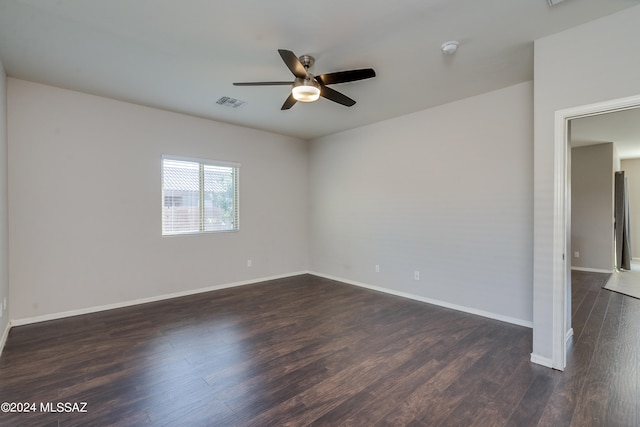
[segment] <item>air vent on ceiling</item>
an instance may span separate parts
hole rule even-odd
[[[243,101],[233,98],[225,96],[223,96],[216,101],[217,104],[229,107],[237,108],[245,104],[245,101]]]
[[[547,0],[550,6],[553,6],[558,4],[559,3],[563,2],[565,0]]]

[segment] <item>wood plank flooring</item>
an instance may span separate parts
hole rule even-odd
[[[640,301],[601,289],[606,281],[606,274],[574,273],[572,302],[575,335],[567,370],[562,373],[529,363],[532,335],[529,329],[354,287],[318,277],[306,275],[127,308],[13,328],[0,361],[0,402],[37,403],[35,413],[0,413],[1,426],[403,426],[639,426]],[[86,413],[40,411],[45,404],[86,402]]]

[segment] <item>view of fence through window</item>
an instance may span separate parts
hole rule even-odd
[[[162,195],[163,201],[162,216],[162,235],[238,230],[238,167],[203,161],[190,161],[167,158],[163,158],[162,169]]]

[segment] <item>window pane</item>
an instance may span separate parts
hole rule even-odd
[[[236,229],[235,184],[235,168],[210,165],[204,165],[204,195],[203,199],[204,207],[204,212],[203,225],[204,231],[219,231],[232,230]]]
[[[195,232],[200,231],[200,192],[199,163],[192,162],[163,159],[163,234],[171,234]]]
[[[216,162],[180,160],[167,158],[162,159],[162,183],[163,187],[162,196],[163,222],[162,231],[163,235],[186,233],[193,233],[223,231],[238,231],[238,167],[234,164]]]

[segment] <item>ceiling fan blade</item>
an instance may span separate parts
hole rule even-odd
[[[321,84],[320,91],[320,95],[325,98],[340,104],[350,107],[354,105],[356,101],[337,91]]]
[[[319,75],[314,77],[322,84],[325,85],[342,83],[366,79],[371,78],[377,76],[374,70],[370,68],[365,69],[349,70],[325,74]]]
[[[269,82],[234,82],[233,85],[236,86],[262,86],[281,85],[293,85],[294,82],[276,81],[271,81]]]
[[[278,49],[278,51],[283,60],[292,73],[297,77],[303,79],[307,77],[307,73],[305,68],[303,65],[293,52],[288,50],[282,49]]]
[[[281,110],[287,110],[291,108],[297,101],[293,96],[291,93],[287,99],[286,99],[281,108]]]

